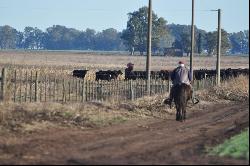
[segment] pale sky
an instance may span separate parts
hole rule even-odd
[[[63,25],[69,28],[75,28],[79,30],[84,30],[87,28],[91,28],[97,31],[101,31],[108,28],[114,28],[120,31],[126,28],[126,24],[128,20],[127,13],[137,10],[141,7],[148,5],[148,0],[0,0],[0,26],[9,25],[20,31],[23,31],[24,27],[28,26],[37,27],[43,31],[47,28],[54,25]],[[222,28],[229,32],[236,32],[249,29],[249,0],[195,0],[195,25],[199,28],[208,31],[215,31],[217,27],[217,12],[209,11],[212,9],[222,9]],[[192,0],[152,0],[153,4],[153,9],[158,16],[166,19],[170,23],[191,25],[191,14]]]

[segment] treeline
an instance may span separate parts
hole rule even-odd
[[[141,55],[145,54],[147,46],[147,7],[143,7],[136,11],[128,14],[127,28],[120,32],[115,29],[111,28],[104,30],[101,32],[97,32],[93,29],[87,29],[84,31],[66,27],[61,25],[55,25],[47,28],[44,32],[36,27],[25,27],[23,32],[18,31],[14,28],[8,25],[0,26],[0,49],[27,49],[38,50],[42,49],[47,50],[87,50],[110,51],[128,51],[132,54],[138,51]],[[185,25],[167,24],[167,21],[163,18],[157,16],[153,11],[152,51],[156,54],[162,54],[168,48],[178,49],[185,53],[189,54],[191,50],[190,45],[191,47],[191,26]],[[228,33],[224,30],[222,30],[222,54],[249,54],[249,30],[232,33]],[[207,32],[201,29],[195,28],[195,53],[211,55],[216,54],[217,35],[217,31],[211,32]]]
[[[38,49],[59,50],[102,50],[106,51],[115,50],[126,50],[120,37],[121,33],[116,30],[112,28],[104,30],[101,32],[97,32],[92,29],[87,29],[84,31],[80,31],[76,29],[72,28],[68,28],[64,26],[59,25],[55,25],[51,27],[47,28],[45,32],[35,27],[25,27],[24,31],[22,32],[17,31],[15,28],[6,25],[4,26],[0,26],[0,49],[30,49],[34,50]]]

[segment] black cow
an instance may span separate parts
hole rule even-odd
[[[133,71],[133,76],[134,74],[133,79],[141,79],[146,80],[147,78],[147,72],[145,71]],[[161,72],[159,71],[151,71],[150,76],[151,74],[151,79],[157,79],[161,78]]]
[[[163,80],[169,80],[170,76],[170,71],[166,70],[161,70],[159,73],[159,78]]]
[[[136,77],[136,79],[146,79],[147,73],[146,75],[146,71],[134,71],[134,73]]]
[[[238,77],[240,75],[249,75],[249,69],[245,68],[247,69],[233,69],[229,68],[227,69],[221,69],[220,71],[220,75],[222,80],[226,80],[231,78],[234,77]],[[216,70],[201,69],[199,70],[194,70],[194,78],[197,80],[201,80],[207,78],[215,77],[217,75]]]
[[[233,77],[237,77],[241,75],[249,75],[249,69],[239,69],[241,68],[237,69],[233,69],[229,68],[227,69],[222,69],[221,72],[221,76],[223,80],[229,79]]]
[[[73,73],[74,78],[75,77],[84,79],[85,75],[87,74],[88,70],[74,70]]]
[[[120,75],[124,74],[121,72],[121,70],[110,71],[112,70],[105,71],[101,71],[103,70],[96,72],[96,81],[101,80],[105,80],[110,81],[114,79],[117,79],[119,75]]]
[[[196,80],[200,80],[208,78],[211,78],[216,76],[216,70],[201,69],[199,70],[194,70],[194,79]]]

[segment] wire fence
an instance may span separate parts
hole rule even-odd
[[[38,71],[31,70],[11,69],[3,68],[1,72],[0,83],[0,92],[2,101],[25,102],[59,102],[63,103],[72,102],[101,101],[118,101],[135,100],[147,96],[146,85],[146,80],[141,79],[133,80],[123,80],[99,81],[79,79],[71,76],[65,77],[51,73],[42,73]],[[168,93],[171,87],[171,83],[169,80],[155,79],[151,79],[151,90],[150,95],[163,94]],[[206,79],[194,81],[194,85],[193,86],[195,90],[205,89],[215,85],[215,78],[209,78],[211,79]]]

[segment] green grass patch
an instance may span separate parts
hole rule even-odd
[[[244,131],[240,134],[233,137],[228,140],[227,140],[222,144],[210,149],[209,151],[209,155],[227,156],[239,159],[245,159],[249,160],[249,128],[245,131]]]

